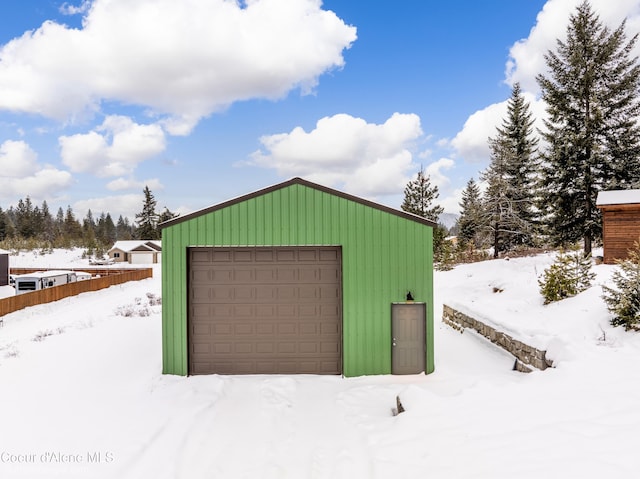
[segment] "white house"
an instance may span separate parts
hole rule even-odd
[[[116,262],[126,262],[132,264],[144,264],[159,263],[161,259],[161,241],[157,240],[124,240],[122,241],[117,241],[111,249],[107,253],[109,258]]]

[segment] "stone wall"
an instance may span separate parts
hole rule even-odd
[[[471,328],[495,344],[501,347],[513,355],[516,359],[514,369],[524,372],[531,372],[533,367],[542,370],[552,366],[552,361],[546,358],[546,351],[542,351],[513,338],[509,335],[500,331],[447,305],[443,305],[443,322],[456,329],[462,332],[466,328]]]

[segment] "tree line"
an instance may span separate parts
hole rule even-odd
[[[489,138],[490,164],[480,175],[481,184],[471,177],[462,193],[461,214],[455,229],[459,251],[492,247],[494,257],[516,248],[546,245],[564,247],[581,243],[586,256],[602,238],[601,214],[596,206],[597,193],[603,190],[640,188],[640,103],[639,99],[640,73],[638,58],[630,55],[638,39],[637,34],[627,41],[624,21],[614,31],[605,26],[588,2],[584,0],[570,17],[565,40],[558,39],[556,49],[545,54],[547,73],[538,75],[537,80],[548,113],[537,136],[534,127],[535,119],[518,83],[513,85],[506,116],[493,137]],[[437,190],[421,170],[417,178],[407,185],[403,209],[437,220],[432,204],[437,198]],[[426,207],[416,208],[415,190],[419,184],[431,194]]]
[[[160,239],[159,223],[177,216],[166,208],[160,213],[156,212],[156,201],[150,189],[145,186],[142,210],[137,214],[134,222],[120,215],[115,222],[109,212],[102,212],[96,216],[89,209],[83,219],[78,219],[70,205],[65,211],[61,206],[53,216],[46,200],[40,205],[34,205],[29,196],[18,201],[17,205],[4,210],[0,206],[0,247],[7,249],[18,249],[25,247],[29,249],[40,248],[46,249],[79,247],[86,248],[88,254],[100,256],[118,240],[143,239],[147,240]]]

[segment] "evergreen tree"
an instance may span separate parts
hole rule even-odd
[[[124,218],[120,215],[117,222],[116,227],[116,240],[131,240],[133,237],[133,230],[128,218]]]
[[[461,215],[458,220],[457,224],[458,230],[458,245],[463,248],[470,244],[475,248],[480,247],[481,243],[480,233],[483,225],[483,209],[481,192],[475,180],[471,177],[462,193],[461,210]]]
[[[160,238],[157,228],[158,220],[158,215],[155,210],[157,202],[147,185],[143,191],[144,195],[144,199],[142,211],[136,214],[136,236],[138,239],[155,240]]]
[[[3,241],[8,235],[8,218],[7,218],[5,213],[0,206],[0,241]]]
[[[567,254],[563,251],[560,251],[553,264],[544,271],[543,276],[538,282],[545,304],[573,296],[589,288],[592,282],[595,278],[595,273],[591,272],[592,261],[590,256],[585,256],[577,251]]]
[[[46,241],[52,244],[56,237],[54,220],[50,212],[46,199],[42,204],[40,211],[41,223],[41,231],[40,236]]]
[[[96,225],[91,210],[89,209],[86,216],[83,221],[82,228],[83,245],[91,249],[90,256],[93,252],[93,249],[97,246],[96,241]]]
[[[36,229],[37,219],[34,213],[33,204],[29,196],[27,196],[26,200],[20,199],[15,210],[15,221],[16,233],[21,237],[25,239],[36,237]]]
[[[624,326],[626,330],[640,330],[640,242],[635,242],[634,249],[630,250],[628,258],[629,259],[618,261],[618,267],[614,272],[612,278],[615,288],[603,286],[603,297],[608,309],[614,315],[610,322],[614,326]]]
[[[103,245],[111,245],[115,242],[117,237],[116,228],[111,216],[108,212],[105,217],[104,224]]]
[[[63,238],[65,229],[65,217],[64,210],[59,206],[56,216],[54,220],[54,236],[57,240],[61,240]]]
[[[176,213],[172,212],[165,206],[164,210],[160,213],[158,220],[158,224],[162,223],[178,216],[180,216]]]
[[[489,184],[485,200],[488,215],[487,222],[493,238],[494,256],[498,256],[499,252],[523,245],[532,245],[534,241],[534,233],[536,189],[536,154],[537,140],[533,136],[533,128],[534,120],[529,108],[529,104],[525,101],[518,83],[512,88],[512,94],[507,106],[507,117],[503,120],[502,127],[498,127],[496,137],[488,139],[491,152],[491,163],[483,178]]]
[[[431,185],[429,176],[425,174],[424,168],[421,168],[417,175],[416,179],[409,182],[405,188],[404,193],[404,200],[401,206],[402,210],[409,212],[428,219],[437,223],[440,215],[445,210],[440,206],[433,203],[439,197],[438,187],[435,185]]]
[[[550,76],[539,75],[537,79],[547,106],[548,117],[543,134],[548,146],[543,155],[542,178],[544,193],[541,204],[550,238],[556,244],[568,244],[583,239],[585,254],[591,253],[593,241],[601,238],[601,218],[595,202],[599,190],[614,187],[638,186],[640,181],[639,151],[640,137],[637,119],[640,109],[638,90],[640,83],[640,69],[631,53],[636,43],[637,35],[627,42],[624,21],[614,32],[604,26],[587,1],[583,1],[571,16],[565,41],[557,40],[557,51],[549,51],[545,56]]]
[[[82,226],[76,218],[70,205],[68,205],[64,219],[64,228],[63,232],[64,236],[64,244],[68,246],[80,243],[82,240],[83,235]]]
[[[402,210],[412,213],[437,223],[439,217],[445,209],[433,202],[439,197],[438,188],[436,185],[431,186],[429,176],[425,174],[424,168],[421,168],[417,175],[416,179],[409,182],[405,188],[404,193],[404,200],[401,206]],[[435,261],[441,261],[443,254],[443,246],[447,232],[444,226],[437,224],[433,232],[433,253]]]
[[[525,226],[518,217],[512,200],[507,193],[509,186],[505,163],[508,155],[497,152],[499,148],[508,148],[505,142],[494,140],[489,142],[492,150],[492,159],[490,165],[481,175],[481,179],[488,184],[487,188],[483,197],[483,218],[482,222],[484,229],[492,244],[494,258],[499,257],[500,252],[508,250],[511,244],[508,238],[522,231]]]

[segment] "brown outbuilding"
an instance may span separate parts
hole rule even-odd
[[[600,191],[598,195],[596,205],[602,212],[603,234],[604,263],[614,264],[617,259],[627,259],[629,249],[634,248],[634,243],[640,241],[640,189],[632,189],[628,190],[620,190]]]
[[[0,286],[5,286],[9,284],[9,251],[0,250]]]

